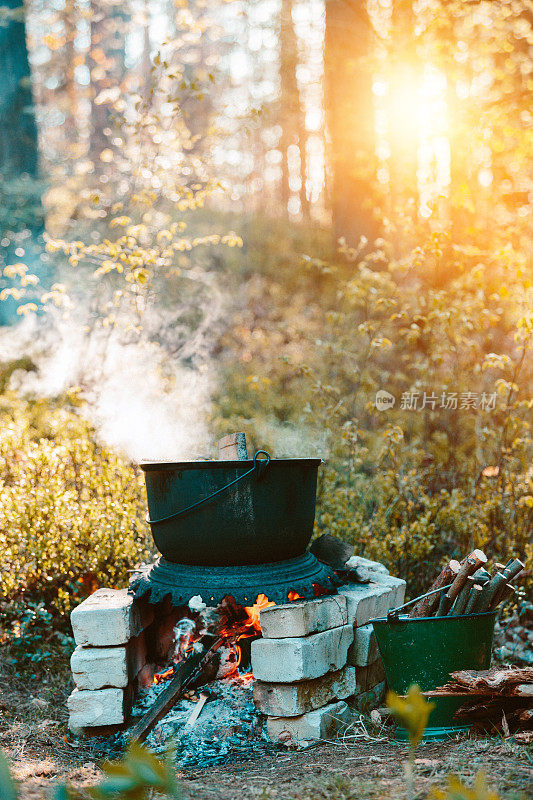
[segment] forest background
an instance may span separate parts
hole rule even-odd
[[[0,463],[1,635],[17,667],[35,674],[70,649],[66,612],[99,585],[124,586],[131,567],[152,555],[139,460],[214,457],[217,437],[244,429],[251,444],[280,456],[321,455],[326,461],[320,479],[316,526],[353,543],[357,553],[382,561],[407,581],[410,596],[424,589],[441,562],[479,546],[498,560],[533,555],[532,388],[533,276],[531,265],[532,5],[526,0],[418,0],[248,0],[29,0],[2,0],[0,11],[0,317]]]

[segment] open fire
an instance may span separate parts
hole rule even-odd
[[[240,606],[234,602],[232,598],[226,598],[216,610],[218,619],[213,622],[209,609],[196,612],[188,612],[193,616],[185,616],[177,622],[174,628],[174,645],[171,664],[163,670],[154,675],[153,683],[157,685],[171,679],[175,674],[176,666],[185,660],[193,651],[195,643],[207,629],[214,630],[222,641],[217,678],[238,679],[242,682],[252,680],[252,674],[249,670],[250,643],[261,635],[260,614],[263,609],[276,604],[261,592],[252,606]],[[289,602],[303,599],[297,592],[292,590],[287,594]]]

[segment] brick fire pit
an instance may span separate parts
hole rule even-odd
[[[368,572],[370,582],[344,584],[334,595],[261,608],[260,614],[260,637],[251,642],[251,666],[254,704],[266,719],[266,729],[271,740],[301,742],[332,737],[341,727],[348,724],[354,710],[368,710],[382,702],[385,689],[384,674],[370,620],[403,603],[406,581],[390,576],[383,565],[354,556],[348,563],[349,567],[363,566]],[[152,606],[145,598],[135,599],[127,590],[103,589],[98,590],[73,611],[71,617],[76,647],[71,660],[75,688],[68,700],[70,729],[76,733],[101,734],[104,726],[122,726],[130,720],[132,706],[137,696],[151,686],[155,671],[167,665],[174,639],[174,629],[180,618],[192,615],[188,608],[174,608],[164,601]]]

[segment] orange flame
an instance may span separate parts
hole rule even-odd
[[[225,640],[225,645],[233,650],[235,657],[235,662],[232,670],[226,677],[232,679],[238,679],[246,683],[253,678],[252,673],[239,674],[239,668],[242,658],[242,652],[239,642],[243,639],[261,636],[260,614],[263,609],[276,605],[264,594],[259,594],[254,604],[250,606],[239,606],[230,598],[220,609],[226,612],[221,615],[224,621],[220,628],[220,636]],[[174,666],[154,675],[154,684],[158,684],[167,679],[172,677],[174,673]],[[185,659],[192,648],[192,643],[190,639],[184,652],[179,654],[178,660]],[[288,599],[300,599],[296,592],[291,592]]]
[[[161,672],[154,675],[153,684],[157,685],[170,678],[174,675],[175,670],[173,666],[172,666]]]
[[[245,635],[252,635],[261,632],[260,619],[260,612],[265,608],[275,605],[275,603],[269,600],[265,594],[260,594],[257,598],[256,603],[252,606],[243,607],[248,614],[249,620],[244,624],[252,629],[250,633]]]

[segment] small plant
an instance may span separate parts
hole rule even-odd
[[[435,704],[426,700],[418,685],[412,684],[405,696],[401,696],[392,691],[387,693],[387,704],[396,719],[407,731],[409,743],[409,757],[404,766],[404,771],[407,787],[407,797],[411,800],[415,797],[414,780],[414,761],[417,748],[421,741],[429,719],[430,714]],[[448,785],[446,789],[433,789],[431,796],[436,800],[501,800],[500,796],[487,787],[485,774],[480,771],[476,777],[474,786],[470,788],[463,784],[458,776],[452,775],[448,777]]]
[[[431,712],[436,704],[427,701],[421,691],[419,685],[413,684],[410,687],[406,696],[401,696],[390,690],[387,695],[387,704],[395,717],[407,732],[411,751],[414,753],[421,741]]]
[[[414,762],[416,750],[422,739],[431,712],[436,704],[427,701],[423,695],[418,685],[414,684],[409,687],[407,695],[401,696],[392,691],[387,693],[387,704],[398,721],[405,729],[408,735],[409,745],[409,758],[404,764],[404,768],[409,800],[414,799]]]
[[[182,798],[182,792],[175,775],[175,771],[173,766],[174,754],[172,750],[167,750],[163,762],[159,759],[146,747],[137,743],[130,743],[123,758],[118,761],[111,761],[104,764],[102,768],[106,776],[100,784],[90,791],[91,796],[97,800],[105,800],[119,796],[125,800],[140,800],[155,795],[162,795],[172,798]]]
[[[168,750],[163,761],[159,759],[145,746],[132,742],[128,747],[122,760],[106,762],[102,767],[105,777],[100,783],[81,794],[74,789],[65,785],[57,786],[54,795],[54,800],[79,800],[83,797],[90,797],[94,800],[146,800],[157,796],[167,797],[173,800],[179,800],[183,797],[181,789],[176,779],[173,763],[174,752]],[[8,763],[0,751],[0,800],[18,800],[18,792],[10,774]]]
[[[479,771],[476,777],[474,786],[471,788],[467,787],[457,776],[449,776],[448,781],[448,787],[444,790],[434,789],[432,795],[435,800],[501,800],[500,795],[490,790],[487,785],[485,773]]]

